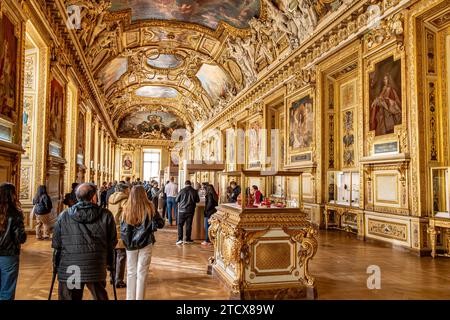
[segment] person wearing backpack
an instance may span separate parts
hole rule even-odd
[[[83,183],[76,190],[78,203],[65,210],[60,214],[55,226],[52,247],[54,251],[53,257],[58,279],[58,292],[59,300],[82,300],[85,286],[89,290],[94,300],[108,300],[108,295],[106,287],[107,270],[114,273],[114,250],[117,244],[117,232],[113,214],[107,209],[101,208],[98,204],[97,187],[93,184]],[[77,271],[77,276],[74,280],[74,265]]]
[[[154,232],[159,228],[164,227],[165,222],[156,211],[148,198],[143,185],[135,185],[132,189],[128,200],[123,210],[121,225],[121,238],[127,250],[127,289],[126,300],[144,300],[145,296],[145,292],[146,282],[151,261],[153,244],[155,243]]]
[[[19,265],[21,244],[25,243],[27,237],[24,224],[24,218],[17,195],[15,185],[8,183],[2,183],[0,186],[0,275],[0,300],[14,300],[15,296],[16,286],[19,273]]]
[[[35,196],[33,199],[33,204],[34,206],[33,211],[36,218],[36,240],[50,240],[50,233],[53,228],[51,218],[52,206],[52,202],[47,192],[45,185],[39,186]]]
[[[63,204],[68,206],[69,207],[70,207],[76,204],[77,202],[75,191],[79,184],[75,182],[76,183],[72,183],[72,190],[70,193],[66,193],[64,199]]]
[[[125,246],[123,242],[120,237],[120,223],[122,219],[123,209],[128,200],[130,192],[130,189],[128,185],[124,183],[118,183],[115,188],[115,192],[110,197],[108,201],[108,207],[112,214],[113,214],[116,225],[117,233],[118,243],[115,249],[116,261],[116,268],[115,279],[110,280],[115,282],[116,288],[125,288],[126,286],[124,281],[126,260],[126,251]]]

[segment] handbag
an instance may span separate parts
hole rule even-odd
[[[152,229],[154,233],[155,231],[156,233],[157,229],[162,229],[165,225],[165,221],[161,216],[157,210],[156,212],[152,219]]]

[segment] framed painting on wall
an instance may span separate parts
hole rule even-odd
[[[18,117],[17,110],[18,106],[17,99],[17,66],[19,50],[18,41],[16,34],[15,26],[11,20],[4,13],[0,15],[0,116],[12,122],[16,122]]]
[[[402,96],[401,85],[402,81],[401,76],[401,60],[394,60],[393,55],[373,65],[375,69],[369,73],[369,130],[374,132],[375,136],[380,136],[394,133],[395,126],[402,124]]]
[[[50,112],[50,120],[49,125],[50,127],[49,132],[50,136],[50,140],[63,144],[63,127],[64,119],[63,115],[64,109],[64,90],[61,84],[54,78],[51,82],[51,89]]]
[[[127,171],[131,171],[133,168],[133,163],[132,156],[129,154],[124,154],[123,157],[123,170],[129,172]]]
[[[304,162],[309,162],[312,160],[312,156],[311,152],[314,141],[314,105],[312,95],[308,93],[289,99],[287,105],[287,113],[286,125],[287,135],[286,139],[287,153],[287,158],[286,165]]]

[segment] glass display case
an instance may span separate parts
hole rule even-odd
[[[298,211],[302,206],[299,196],[301,193],[301,172],[295,171],[285,171],[269,172],[249,170],[243,171],[224,172],[220,174],[220,190],[219,195],[220,201],[220,205],[230,208],[234,208],[242,211],[264,209],[272,209],[277,210],[281,209]],[[257,191],[252,186],[256,186],[262,195],[261,201],[258,201]],[[236,189],[233,190],[230,185],[232,181],[236,182]],[[239,196],[232,197],[233,193],[239,193]]]
[[[328,173],[328,202],[332,204],[347,206],[359,207],[360,193],[360,179],[359,172],[349,171],[332,171]]]
[[[431,210],[433,217],[440,218],[446,218],[450,219],[449,207],[450,203],[450,191],[449,173],[450,167],[440,167],[436,168],[431,168],[431,180],[432,200],[431,202],[432,206]]]

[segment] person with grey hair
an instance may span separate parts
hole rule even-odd
[[[108,207],[112,214],[113,214],[116,225],[116,229],[117,233],[118,243],[115,249],[116,259],[116,270],[115,279],[111,279],[111,282],[114,281],[117,288],[125,288],[126,286],[124,281],[126,260],[126,249],[123,242],[120,238],[120,224],[122,217],[123,208],[127,202],[130,194],[130,189],[128,185],[124,183],[118,183],[115,188],[115,192],[109,197]]]
[[[98,205],[97,187],[93,184],[85,183],[77,187],[76,191],[77,203],[61,213],[55,226],[52,244],[54,251],[54,264],[57,268],[58,282],[58,294],[60,300],[82,300],[84,287],[88,288],[94,300],[108,300],[108,295],[106,289],[106,282],[107,270],[114,272],[114,250],[117,244],[117,236],[116,227],[113,215],[108,209],[102,208]]]

